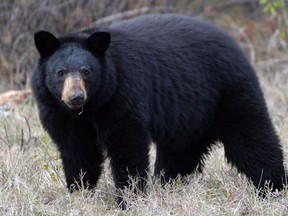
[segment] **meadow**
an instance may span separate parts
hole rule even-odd
[[[274,193],[268,193],[268,197],[263,200],[258,198],[253,185],[226,162],[221,142],[218,144],[207,158],[204,172],[200,174],[187,176],[185,183],[177,180],[163,188],[158,181],[150,173],[146,193],[135,196],[130,190],[123,191],[123,195],[128,203],[128,211],[122,211],[118,208],[115,199],[115,190],[109,168],[109,161],[106,162],[105,167],[97,188],[93,192],[84,190],[71,194],[66,189],[64,175],[58,152],[48,135],[42,128],[40,124],[34,99],[30,96],[24,102],[19,105],[2,106],[0,121],[0,215],[141,215],[287,215],[288,201],[288,190]],[[277,63],[269,65],[265,64],[255,65],[276,130],[283,146],[286,168],[288,160],[288,93],[287,89],[288,75],[287,65]],[[153,168],[153,163],[155,152],[152,145],[151,152],[151,171]],[[276,72],[267,71],[267,67]],[[131,179],[131,185],[136,184]]]
[[[265,200],[258,197],[254,187],[247,179],[228,164],[224,156],[223,146],[220,142],[207,157],[204,172],[200,174],[186,176],[185,181],[176,180],[162,188],[159,181],[153,178],[152,171],[155,158],[155,150],[152,144],[150,154],[151,164],[146,193],[140,193],[136,196],[131,190],[123,190],[123,197],[128,202],[127,210],[123,211],[118,208],[115,199],[115,190],[109,168],[109,160],[105,164],[105,168],[97,187],[94,191],[81,190],[71,195],[67,190],[61,160],[55,146],[40,124],[35,101],[31,95],[20,103],[4,104],[0,106],[0,215],[6,216],[19,215],[61,215],[65,216],[92,215],[192,215],[200,216],[213,215],[288,215],[288,188],[283,191],[269,192]],[[67,31],[73,31],[91,23],[102,15],[108,16],[113,10],[103,13],[98,13],[99,17],[92,15],[92,6],[88,4],[81,9],[87,11],[88,18],[78,15],[84,12],[79,9],[84,1],[71,0],[67,3],[60,2],[52,7],[52,1],[45,0],[40,4],[35,0],[22,1],[0,2],[1,13],[0,18],[0,68],[1,72],[0,85],[0,93],[12,88],[20,89],[29,87],[29,77],[37,59],[37,53],[33,46],[33,36],[32,32],[41,28],[51,29],[56,32]],[[277,17],[262,17],[258,22],[229,14],[212,11],[209,8],[197,17],[209,20],[225,29],[234,36],[246,53],[258,76],[265,96],[270,115],[282,143],[286,169],[288,169],[288,50],[287,42],[281,36],[282,25]],[[94,1],[99,11],[105,7],[98,7],[99,1]],[[117,0],[115,4],[122,5],[126,11],[126,6]],[[171,12],[168,5],[163,12]],[[128,4],[130,10],[136,1]],[[75,8],[72,13],[69,3]],[[131,186],[136,184],[131,178]],[[139,8],[144,5],[139,3]]]

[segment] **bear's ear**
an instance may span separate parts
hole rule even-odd
[[[34,34],[34,39],[35,45],[41,57],[46,57],[50,55],[60,46],[60,42],[58,40],[52,33],[45,31],[39,31]]]
[[[110,43],[111,37],[110,33],[106,32],[96,32],[92,34],[87,38],[86,43],[87,48],[93,53],[98,54],[104,54],[105,52],[108,48]]]

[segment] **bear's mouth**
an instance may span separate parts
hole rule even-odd
[[[65,103],[69,108],[74,110],[79,109],[83,109],[84,104],[75,105],[71,104],[70,104]]]
[[[83,112],[84,104],[75,105],[73,104],[66,103],[63,101],[66,106],[72,111],[74,112],[72,113],[78,113],[76,114],[81,115]]]

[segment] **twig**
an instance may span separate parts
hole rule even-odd
[[[282,5],[284,20],[284,22],[287,28],[288,25],[288,17],[286,9],[286,1],[284,0],[282,0]]]
[[[24,139],[23,128],[21,130],[21,144],[20,149],[24,151],[25,151],[24,146],[24,142],[26,146],[28,144],[29,144],[31,140],[31,128],[28,120],[25,116],[23,117],[27,126],[28,130],[28,138],[26,142],[25,141]]]
[[[254,65],[261,67],[268,65],[271,66],[269,65],[284,64],[288,64],[288,60],[285,55],[284,57],[283,55],[283,58],[272,58],[260,61],[259,61]]]
[[[21,133],[20,146],[20,150],[23,151],[24,145],[24,135],[23,128],[21,129]]]
[[[253,64],[255,64],[256,56],[255,48],[254,48],[253,44],[247,35],[244,30],[239,31],[241,32],[241,35],[246,42],[249,48],[250,52],[250,62]]]
[[[250,53],[250,62],[253,64],[255,64],[256,58],[256,54],[255,49],[252,42],[251,41],[248,36],[245,32],[243,28],[241,28],[235,23],[234,22],[233,28],[236,32],[237,29],[238,31],[239,32],[241,36],[245,41],[248,46]]]
[[[4,124],[4,129],[7,142],[7,143],[9,146],[10,148],[12,145],[12,144],[9,137],[6,124]]]

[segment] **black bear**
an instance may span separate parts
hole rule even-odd
[[[269,181],[271,188],[282,189],[285,177],[282,150],[268,114],[267,108],[256,75],[236,42],[223,31],[203,21],[179,15],[147,15],[92,30],[67,34],[57,37],[46,31],[38,31],[34,37],[36,47],[40,54],[40,59],[32,77],[32,87],[38,105],[40,117],[43,126],[57,145],[61,155],[68,188],[74,190],[73,184],[80,181],[80,176],[84,175],[83,180],[86,188],[94,188],[102,171],[102,164],[106,157],[110,158],[110,163],[116,188],[122,189],[128,185],[129,175],[145,180],[140,181],[139,188],[145,186],[149,161],[148,157],[149,147],[152,142],[156,144],[156,152],[155,177],[164,171],[162,177],[164,182],[174,178],[179,174],[183,176],[203,168],[203,159],[215,141],[223,142],[226,156],[228,161],[251,180],[257,188],[264,188],[265,181]]]

